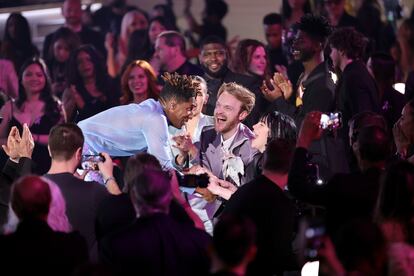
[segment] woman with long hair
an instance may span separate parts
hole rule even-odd
[[[119,95],[113,81],[107,73],[105,64],[103,59],[97,51],[92,45],[83,45],[73,51],[69,59],[68,68],[68,85],[63,94],[62,99],[68,121],[77,122],[87,118],[116,105],[117,105]]]
[[[9,101],[5,104],[0,112],[3,119],[0,125],[0,140],[1,144],[5,144],[5,140],[12,126],[17,126],[21,132],[23,124],[27,124],[29,127],[34,139],[35,145],[32,158],[36,165],[36,173],[43,174],[50,168],[50,159],[47,147],[49,130],[56,124],[60,122],[64,119],[58,102],[52,97],[50,81],[45,63],[40,58],[34,58],[27,61],[22,65],[19,77],[19,95],[16,101]]]
[[[159,91],[156,80],[156,75],[153,69],[150,64],[146,61],[142,60],[135,60],[127,66],[121,78],[121,85],[122,95],[120,99],[121,104],[139,103],[150,98],[154,99],[158,99]]]

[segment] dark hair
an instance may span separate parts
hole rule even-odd
[[[221,38],[215,35],[211,35],[202,39],[200,43],[200,49],[202,49],[205,45],[210,44],[219,44],[223,46],[226,50],[227,52],[227,46],[224,40]]]
[[[50,45],[48,51],[47,62],[49,63],[53,60],[55,60],[54,55],[54,43],[61,39],[64,40],[68,47],[70,53],[80,46],[81,42],[79,36],[70,29],[66,27],[61,27],[55,31],[52,37]]]
[[[414,244],[414,183],[414,165],[406,161],[399,161],[392,164],[388,167],[384,176],[381,182],[375,214],[375,218],[380,223],[385,220],[393,220],[400,224],[404,227],[405,233],[410,243]]]
[[[348,58],[353,59],[359,59],[363,58],[363,54],[364,54],[367,43],[367,39],[364,35],[357,31],[352,27],[342,27],[344,28],[339,28],[333,32],[329,38],[329,42],[330,46],[335,48],[340,51],[344,52]]]
[[[128,193],[135,178],[141,174],[147,169],[156,170],[163,170],[157,158],[151,154],[145,153],[138,153],[128,159],[124,173],[124,181],[125,185],[123,191],[123,192]]]
[[[70,56],[67,68],[68,69],[67,73],[68,85],[75,85],[77,89],[83,98],[85,98],[84,94],[86,90],[85,85],[81,76],[78,69],[77,57],[82,51],[89,55],[94,66],[95,78],[95,82],[97,89],[105,94],[105,96],[109,96],[110,91],[107,90],[110,88],[109,82],[110,78],[107,72],[107,68],[103,58],[97,50],[92,45],[88,44],[81,46],[72,52]]]
[[[232,66],[234,71],[241,74],[249,74],[249,66],[254,52],[257,48],[262,47],[266,49],[265,45],[261,42],[257,40],[251,39],[244,39],[239,42],[237,46],[236,51],[234,55],[233,66]],[[266,70],[265,71],[265,75],[268,75],[269,71],[269,62],[267,62]]]
[[[27,96],[24,88],[22,84],[23,74],[26,69],[31,65],[35,64],[40,67],[45,77],[45,85],[43,89],[40,93],[40,98],[45,104],[45,113],[56,119],[56,123],[60,119],[60,115],[57,102],[54,99],[51,92],[51,82],[48,71],[47,67],[42,59],[37,57],[35,57],[26,61],[21,67],[19,74],[19,81],[18,98],[16,101],[16,106],[20,109],[25,101],[27,100]]]
[[[130,181],[130,196],[135,208],[140,215],[143,216],[152,214],[156,212],[168,213],[170,204],[172,199],[171,187],[169,178],[164,171],[158,170],[147,169]]]
[[[222,0],[205,0],[205,12],[207,16],[217,15],[215,16],[217,16],[219,20],[222,20],[224,18],[228,11],[228,6],[226,2]]]
[[[382,232],[379,226],[368,220],[356,219],[344,225],[338,232],[337,239],[335,242],[337,256],[343,265],[346,271],[358,271],[362,263],[366,262],[375,273],[369,274],[370,275],[380,275],[380,271],[383,267],[385,258],[381,258],[386,254],[386,242]],[[377,261],[382,260],[382,263]]]
[[[280,14],[276,13],[270,13],[265,16],[264,17],[262,23],[265,25],[271,25],[282,24],[282,16]]]
[[[249,249],[256,244],[256,228],[254,223],[249,218],[234,215],[224,214],[220,218],[214,228],[213,241],[214,250],[221,261],[228,266],[233,267],[241,263],[248,252]]]
[[[160,33],[158,37],[158,38],[162,38],[161,37],[165,39],[165,44],[169,46],[170,47],[178,46],[180,49],[181,54],[185,56],[186,52],[186,45],[185,40],[183,35],[176,31],[165,31],[161,33]]]
[[[279,138],[286,139],[291,141],[296,142],[297,134],[297,128],[294,120],[289,116],[284,114],[277,111],[273,111],[263,115],[260,119],[260,121],[265,123],[269,129],[268,140],[268,144],[271,140]]]
[[[150,21],[155,20],[155,18],[163,18],[164,23],[165,22],[164,26],[169,26],[171,27],[166,29],[170,30],[168,29],[174,30],[178,30],[177,26],[176,25],[176,17],[173,10],[171,6],[163,4],[158,4],[154,5],[153,9],[160,9],[163,11],[163,15],[154,18]]]
[[[47,217],[49,211],[49,207],[51,202],[51,192],[48,184],[39,176],[30,175],[21,178],[14,183],[12,187],[11,196],[11,204],[12,208],[20,220]]]
[[[373,125],[373,126],[362,127],[359,131],[357,139],[359,146],[359,151],[361,159],[373,162],[384,161],[388,158],[391,149],[390,140],[388,133],[381,127]]]
[[[32,45],[32,37],[28,21],[22,14],[18,13],[11,13],[8,18],[5,25],[5,30],[4,34],[3,43],[9,42],[14,47],[20,49],[30,49]],[[13,39],[8,30],[10,24],[12,20],[14,20],[16,37]],[[15,69],[18,70],[18,68]]]
[[[292,9],[289,4],[289,1],[287,0],[283,0],[282,2],[281,13],[284,20],[288,19],[291,17],[292,13]],[[312,12],[310,2],[309,0],[305,0],[306,2],[305,1],[302,11],[303,9],[304,14]]]
[[[168,20],[165,17],[161,16],[157,16],[152,18],[151,18],[149,22],[149,27],[153,22],[157,22],[161,24],[167,30],[177,30],[177,28]]]
[[[353,116],[348,122],[349,128],[352,128],[351,141],[352,144],[356,142],[357,140],[358,134],[360,129],[364,127],[373,126],[377,126],[385,130],[386,131],[388,131],[388,127],[385,118],[381,115],[378,114],[371,111],[363,111]]]
[[[308,35],[313,39],[319,42],[324,44],[327,38],[331,33],[332,29],[328,21],[325,17],[311,14],[304,14],[306,15],[302,16],[298,24],[298,30],[302,31]]]
[[[60,161],[69,161],[78,149],[83,147],[84,141],[84,137],[81,129],[76,124],[72,123],[63,123],[55,126],[50,130],[49,135],[48,145],[50,149],[51,158]]]
[[[199,89],[198,84],[192,81],[191,76],[184,75],[180,75],[176,73],[171,74],[167,72],[162,76],[165,82],[160,94],[160,98],[164,101],[168,101],[174,98],[178,102],[186,102],[197,95]]]
[[[150,40],[148,34],[148,30],[136,30],[130,35],[129,39],[127,52],[127,56],[121,72],[124,72],[126,66],[135,60],[144,60],[149,61],[152,56],[152,48]]]
[[[370,56],[371,60],[372,71],[375,79],[380,86],[384,86],[388,87],[394,85],[395,75],[395,62],[391,55],[387,53],[383,52],[376,52]]]
[[[289,172],[290,166],[293,158],[293,154],[295,147],[295,142],[288,139],[278,138],[274,139],[267,144],[264,155],[263,169],[275,172],[284,174]]]

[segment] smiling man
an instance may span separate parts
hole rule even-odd
[[[138,152],[145,151],[157,157],[164,169],[172,168],[172,159],[170,146],[168,136],[168,126],[171,125],[177,128],[181,128],[186,121],[190,119],[195,103],[195,96],[198,90],[198,86],[196,86],[190,77],[175,74],[173,75],[166,73],[164,76],[165,84],[159,96],[159,101],[149,99],[139,104],[133,104],[115,107],[100,113],[83,121],[78,123],[85,137],[85,142],[84,153],[95,154],[102,152],[106,152],[112,156],[131,156]]]
[[[201,42],[199,59],[201,66],[205,73],[203,77],[206,81],[208,86],[209,96],[204,113],[208,115],[213,115],[217,99],[218,90],[223,83],[234,82],[248,88],[252,80],[240,74],[232,72],[228,67],[229,53],[226,44],[221,38],[214,36],[207,37]]]

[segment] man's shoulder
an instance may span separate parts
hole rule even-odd
[[[85,181],[76,177],[72,174],[68,173],[60,173],[56,174],[49,174],[43,175],[47,178],[55,182],[55,184],[61,188],[64,186],[75,187],[73,188],[85,190],[87,189],[100,190],[106,193],[106,188],[102,185],[99,183],[95,181]]]

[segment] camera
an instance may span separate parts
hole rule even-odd
[[[87,170],[99,170],[98,165],[99,162],[104,162],[105,160],[104,156],[100,154],[96,154],[98,155],[82,155],[82,159],[81,164],[82,169]]]
[[[334,112],[336,113],[331,113],[325,114],[324,112],[321,116],[320,123],[320,127],[323,129],[333,130],[342,127],[342,117],[340,112]]]
[[[195,188],[199,187],[201,188],[205,188],[208,186],[209,182],[209,177],[207,173],[197,175],[193,174],[184,174],[184,175],[178,172],[176,172],[177,177],[179,185],[180,186],[188,188]]]

